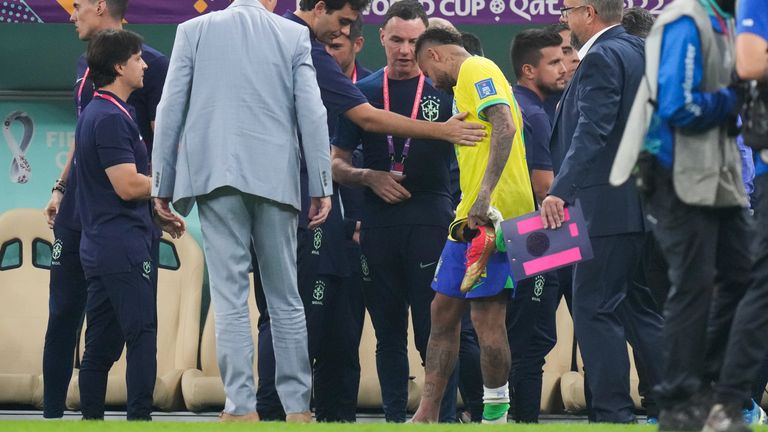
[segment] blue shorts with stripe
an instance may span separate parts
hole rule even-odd
[[[434,291],[450,297],[465,299],[492,297],[497,295],[506,288],[511,295],[514,287],[512,275],[505,252],[496,252],[489,260],[485,271],[478,281],[473,289],[466,293],[461,293],[460,288],[466,269],[466,251],[470,244],[447,240],[436,269],[434,278],[431,285]]]

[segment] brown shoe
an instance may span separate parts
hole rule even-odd
[[[219,415],[219,422],[259,422],[260,420],[259,416],[257,412],[250,412],[243,415],[238,415],[221,412]]]
[[[312,415],[310,411],[306,411],[299,413],[291,413],[286,415],[286,423],[312,423],[313,421]]]

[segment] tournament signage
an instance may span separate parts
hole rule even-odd
[[[558,21],[563,0],[420,0],[429,16],[445,18],[455,24],[550,24]],[[230,4],[230,0],[131,0],[126,19],[127,23],[146,24],[176,24],[212,11],[224,9]],[[64,23],[68,22],[74,0],[0,0],[0,22],[25,23]],[[370,7],[364,12],[365,22],[371,24],[381,23],[390,5],[399,0],[372,0]],[[626,7],[644,7],[656,15],[672,0],[624,0]],[[282,14],[286,10],[296,10],[297,0],[279,0],[275,12]]]

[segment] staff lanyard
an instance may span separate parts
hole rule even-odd
[[[393,136],[388,134],[387,139],[388,147],[391,163],[390,173],[402,175],[404,171],[404,162],[408,155],[412,138],[406,138],[401,155],[401,159],[399,163],[395,161],[395,149]],[[424,73],[420,72],[419,78],[410,118],[415,120],[418,114],[420,101],[422,96],[425,79]],[[384,111],[390,111],[390,102],[389,87],[387,71],[388,67],[385,67],[383,73],[383,85]]]
[[[353,84],[356,84],[357,80],[357,69],[355,64],[353,71],[351,79]]]
[[[77,112],[78,118],[81,113],[82,109],[82,94],[86,80],[87,80],[89,73],[89,67],[86,67],[86,69],[80,83],[77,94]]]
[[[124,113],[133,121],[133,119],[131,115],[116,99],[109,95],[96,92],[94,92],[93,96],[101,98],[106,100],[112,103],[116,106]]]

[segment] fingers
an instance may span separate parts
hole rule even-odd
[[[44,212],[48,226],[52,229],[54,224],[55,218],[57,213],[57,209],[52,207],[47,207],[44,211]]]
[[[468,116],[468,112],[461,112],[452,116],[451,119],[462,120],[463,120]]]
[[[379,182],[377,182],[371,186],[375,193],[388,204],[395,204],[411,198],[410,192],[399,183],[404,180],[406,176],[389,173],[381,173],[384,174]]]
[[[331,204],[330,199],[321,201],[319,207],[313,205],[310,209],[309,219],[310,219],[308,226],[309,229],[313,229],[323,224],[326,220],[330,212],[331,208]]]

